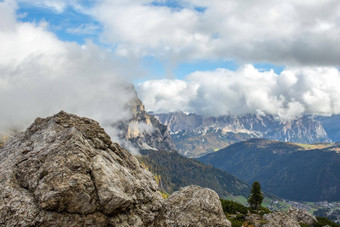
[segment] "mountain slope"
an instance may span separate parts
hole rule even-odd
[[[335,142],[340,142],[340,115],[331,115],[333,116],[326,117],[322,116],[318,117],[319,120],[322,124],[330,139],[334,141]]]
[[[259,180],[265,191],[287,199],[299,201],[319,201],[324,200],[333,201],[340,200],[340,154],[336,153],[339,148],[339,143],[323,149],[303,150],[302,147],[294,144],[260,139],[251,139],[251,140],[234,144],[218,151],[199,158],[201,162],[212,165],[230,173],[249,183]]]
[[[180,154],[189,157],[198,157],[225,147],[233,143],[246,140],[252,138],[265,138],[277,140],[304,143],[328,142],[332,141],[328,137],[321,123],[314,116],[304,116],[300,118],[288,121],[283,121],[272,115],[259,115],[249,114],[241,116],[232,116],[232,115],[216,117],[205,117],[194,114],[186,114],[182,112],[175,112],[177,113],[157,114],[153,115],[169,128],[171,135],[177,146]]]
[[[168,193],[178,190],[182,187],[192,184],[210,188],[217,192],[222,197],[230,195],[242,195],[248,197],[250,189],[248,185],[232,175],[208,165],[201,163],[196,160],[186,158],[180,155],[176,152],[156,151],[143,151],[144,156],[136,157],[149,168],[151,172],[160,176],[160,187]]]

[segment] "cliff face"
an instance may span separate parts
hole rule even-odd
[[[123,140],[127,140],[135,146],[140,149],[145,150],[158,150],[173,151],[177,149],[170,135],[166,126],[162,124],[153,116],[147,113],[144,106],[137,96],[130,103],[129,110],[130,108],[131,118],[127,121],[119,122],[112,126],[116,128],[120,131],[118,136]]]
[[[117,144],[111,142],[110,138],[96,121],[61,112],[56,115],[43,119],[39,118],[24,132],[14,137],[0,149],[0,226],[187,226],[191,223],[195,226],[231,226],[224,216],[216,193],[211,190],[193,186],[185,188],[164,202],[152,174],[143,168],[136,158]],[[178,212],[184,213],[180,216],[176,216]],[[203,199],[198,198],[197,192]]]

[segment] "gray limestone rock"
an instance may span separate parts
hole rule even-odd
[[[303,223],[309,225],[309,226],[313,226],[313,224],[317,222],[317,219],[312,215],[306,211],[292,208],[286,212],[274,212],[269,214],[265,214],[263,217],[266,222],[266,224],[262,226],[267,227],[300,227],[299,223]]]
[[[135,157],[115,143],[111,142],[110,138],[99,125],[96,121],[86,118],[82,118],[62,111],[54,116],[43,119],[39,118],[24,132],[15,136],[0,149],[0,226],[189,226],[193,223],[197,226],[230,226],[223,213],[217,194],[211,190],[190,186],[173,195],[165,202],[159,193],[157,184],[152,174],[141,166]]]
[[[25,226],[32,225],[48,225],[52,223],[59,225],[71,225],[80,226],[84,223],[91,223],[97,225],[136,223],[145,224],[154,223],[156,219],[161,213],[163,201],[158,191],[158,187],[151,173],[144,169],[136,159],[131,154],[124,150],[117,144],[112,143],[109,137],[96,121],[61,112],[55,116],[44,119],[39,118],[23,133],[16,136],[0,150],[0,225],[12,226],[17,225]]]
[[[176,146],[172,139],[170,135],[167,127],[159,122],[155,117],[147,113],[143,104],[136,96],[131,102],[129,106],[131,117],[128,121],[121,121],[112,125],[120,130],[118,136],[122,141],[127,140],[139,149],[144,150],[153,150],[174,151],[176,150]]]
[[[178,191],[173,193],[166,201],[167,211],[167,222],[170,226],[207,227],[211,226],[218,227],[218,226],[223,227],[231,227],[231,223],[226,219],[221,206],[217,193],[210,189],[204,188],[197,186],[188,186]]]

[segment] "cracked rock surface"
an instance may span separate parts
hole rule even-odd
[[[231,223],[225,218],[225,214],[223,212],[219,198],[216,192],[212,190],[193,185],[184,188],[174,193],[170,196],[166,202],[167,207],[168,211],[167,214],[168,216],[167,223],[173,226],[185,226],[206,227],[231,226]]]
[[[17,135],[0,149],[0,226],[191,226],[188,221],[192,223],[207,223],[212,226],[231,226],[224,216],[217,194],[211,190],[202,188],[188,187],[182,190],[177,194],[189,198],[184,201],[178,200],[175,194],[165,202],[159,193],[157,184],[152,174],[143,168],[136,158],[117,144],[111,142],[110,138],[96,121],[86,118],[82,118],[62,111],[54,116],[43,119],[39,118],[24,132]],[[196,196],[204,196],[202,200],[196,201]],[[184,212],[184,217],[178,218],[178,214]]]

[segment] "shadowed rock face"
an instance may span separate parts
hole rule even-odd
[[[95,226],[181,226],[186,222],[176,218],[173,212],[178,212],[178,202],[169,199],[166,203],[162,198],[152,174],[143,168],[135,157],[115,143],[111,142],[110,138],[96,121],[61,112],[56,115],[43,119],[39,118],[23,133],[18,134],[0,149],[0,226]],[[213,225],[215,219],[220,226],[231,226],[224,216],[216,193],[210,190],[202,188],[193,188],[188,190],[196,190],[200,195],[211,198],[204,201],[210,204],[215,204],[219,207],[205,211],[206,217]],[[192,220],[199,224],[202,220],[197,217]],[[185,215],[195,217],[196,213]],[[222,218],[217,220],[216,215]],[[204,196],[215,194],[215,196]],[[191,203],[190,199],[186,202]],[[209,206],[206,204],[201,207]]]

